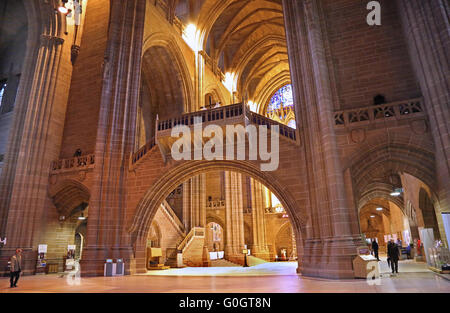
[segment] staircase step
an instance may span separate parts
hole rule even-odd
[[[266,263],[268,263],[268,262],[262,259],[258,258],[254,256],[247,256],[247,263],[249,267],[254,266]]]

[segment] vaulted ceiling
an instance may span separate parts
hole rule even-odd
[[[285,34],[282,0],[166,0],[177,6],[174,10],[184,23],[195,23],[203,38],[203,49],[209,56],[217,67],[221,69],[223,73],[233,73],[237,80],[237,92],[241,98],[252,101],[260,105],[260,111],[263,111],[271,96],[281,87],[290,83],[289,67]]]
[[[241,97],[258,102],[267,102],[272,94],[281,87],[289,82],[289,69],[284,26],[284,20],[281,0],[236,0],[229,3],[212,25],[205,42],[205,50],[225,73],[229,72],[234,73],[237,78],[237,90]]]

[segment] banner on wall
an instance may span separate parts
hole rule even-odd
[[[447,245],[450,249],[450,212],[443,212],[442,215],[443,222],[444,228],[446,234],[447,244]]]
[[[432,228],[424,228],[420,229],[420,235],[423,245],[427,263],[428,265],[433,266],[431,255],[431,250],[434,246],[435,239],[434,238],[434,233]]]

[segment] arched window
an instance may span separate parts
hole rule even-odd
[[[268,106],[267,113],[271,113],[275,110],[277,110],[289,107],[293,107],[293,100],[292,85],[288,84],[278,90],[272,97]]]
[[[274,120],[278,121],[290,127],[295,129],[296,125],[294,109],[294,104],[292,87],[291,83],[280,88],[271,98],[267,108],[266,115],[270,118]]]

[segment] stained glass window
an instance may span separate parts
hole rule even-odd
[[[289,84],[281,88],[274,94],[269,103],[267,112],[269,113],[273,111],[274,110],[280,109],[288,107],[293,107],[293,99],[292,86],[293,85]]]

